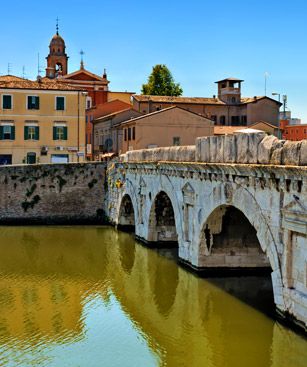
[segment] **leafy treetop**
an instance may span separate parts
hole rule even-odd
[[[152,72],[149,77],[147,84],[143,84],[142,87],[141,93],[145,95],[173,96],[181,96],[183,92],[182,88],[181,88],[179,83],[175,83],[171,73],[167,66],[163,64],[158,64],[153,67]]]

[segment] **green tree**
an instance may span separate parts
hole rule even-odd
[[[159,64],[154,66],[148,80],[147,84],[143,84],[141,92],[145,95],[150,95],[171,96],[178,96],[182,95],[183,91],[179,83],[175,83],[171,73],[167,66],[163,64]]]

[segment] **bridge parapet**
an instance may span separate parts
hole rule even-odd
[[[188,162],[222,163],[235,164],[289,165],[296,166],[303,166],[307,165],[307,140],[295,142],[290,141],[280,140],[274,136],[261,133],[244,133],[221,136],[200,137],[196,139],[196,146],[190,146],[170,147],[147,149],[130,151],[120,157],[122,162],[157,162],[161,161]]]

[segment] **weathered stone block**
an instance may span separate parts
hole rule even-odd
[[[282,159],[282,152],[283,146],[285,142],[284,140],[279,140],[274,146],[273,148],[271,157],[270,164],[277,165],[281,165]]]
[[[281,157],[281,164],[290,165],[299,165],[300,151],[301,142],[286,141],[284,145],[283,146]]]
[[[236,141],[237,145],[237,152],[236,163],[248,163],[248,156],[249,138],[249,134],[238,134],[237,137]]]
[[[196,145],[196,160],[199,162],[209,162],[210,160],[210,141],[209,137],[200,137],[196,139],[197,144]]]
[[[251,133],[253,134],[248,134],[249,137],[248,142],[248,149],[247,153],[248,159],[248,163],[252,164],[256,164],[258,159],[258,147],[262,140],[265,138],[266,134],[264,133]]]
[[[215,162],[220,163],[224,163],[224,141],[225,137],[223,136],[218,136],[216,140],[216,151]]]
[[[258,163],[263,164],[270,164],[270,162],[273,150],[279,140],[278,139],[278,138],[272,135],[268,135],[263,138],[258,147],[258,160],[257,158]]]
[[[215,136],[211,136],[209,137],[210,145],[209,162],[214,163],[216,162],[217,152],[217,143],[218,137]]]
[[[236,144],[237,136],[235,135],[225,135],[224,140],[224,163],[234,163],[236,162],[237,152],[237,142]]]
[[[301,143],[300,151],[299,164],[299,165],[303,166],[307,165],[307,140],[303,140]]]

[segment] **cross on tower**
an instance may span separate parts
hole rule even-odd
[[[58,30],[59,32],[59,19],[57,16],[56,21],[56,32],[57,36],[59,34]]]
[[[85,53],[81,48],[80,55],[81,55],[81,59],[80,68],[83,69],[84,67],[83,56]]]

